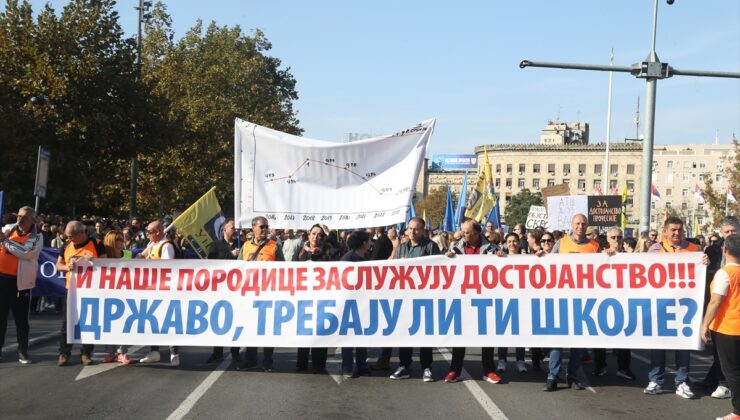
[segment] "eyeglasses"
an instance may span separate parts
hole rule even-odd
[[[153,234],[157,232],[158,231],[152,230],[145,230],[145,233],[148,234]]]
[[[609,236],[609,239],[618,240],[622,240],[623,238],[623,236]]]
[[[546,239],[542,239],[541,238],[540,243],[552,243],[555,241],[552,239],[548,238]]]
[[[254,227],[259,227],[261,229],[268,229],[269,227],[269,225],[257,225]]]
[[[649,236],[651,237],[655,237],[658,235],[654,233],[650,233]]]

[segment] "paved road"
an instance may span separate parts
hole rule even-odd
[[[236,371],[228,359],[221,364],[205,364],[211,348],[193,347],[183,349],[181,368],[172,370],[167,363],[123,366],[109,364],[84,367],[78,363],[78,348],[74,349],[73,366],[62,368],[56,366],[58,332],[61,315],[47,313],[32,316],[32,338],[38,338],[30,348],[34,364],[22,366],[15,359],[15,333],[11,320],[0,366],[0,404],[3,408],[3,419],[73,418],[78,419],[196,419],[290,418],[353,419],[387,418],[546,419],[710,419],[730,412],[730,400],[716,400],[697,391],[699,398],[685,401],[672,393],[656,396],[643,395],[642,388],[647,384],[647,351],[635,351],[632,363],[639,380],[631,381],[613,375],[617,359],[609,355],[610,374],[604,377],[582,376],[591,386],[590,390],[579,391],[562,388],[553,393],[542,392],[546,374],[530,372],[522,374],[510,371],[503,374],[505,383],[494,385],[481,381],[480,350],[469,348],[465,368],[472,378],[455,384],[421,382],[417,363],[412,380],[399,381],[386,379],[391,372],[378,372],[374,377],[343,380],[339,374],[339,358],[330,356],[329,375],[300,374],[294,372],[295,349],[277,349],[275,373]],[[692,377],[701,379],[709,366],[709,355],[697,352],[692,357]],[[435,351],[434,375],[440,379],[447,373],[449,352],[443,348]],[[591,373],[592,365],[586,364],[583,371]],[[145,353],[145,349],[139,349],[139,357]],[[672,375],[668,375],[667,383],[672,383]]]

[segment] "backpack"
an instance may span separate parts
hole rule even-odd
[[[184,255],[182,250],[175,242],[167,240],[158,250],[158,257],[161,258],[161,253],[162,247],[163,247],[168,243],[169,243],[173,246],[174,252],[174,259],[183,259]]]

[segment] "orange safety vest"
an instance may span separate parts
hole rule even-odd
[[[666,252],[670,253],[675,252],[699,252],[700,250],[699,246],[690,242],[685,242],[688,244],[686,248],[676,249],[665,240],[661,242],[661,248],[662,248],[660,252]]]
[[[10,276],[17,276],[18,268],[18,258],[7,251],[7,249],[0,243],[0,273]],[[23,236],[19,233],[17,228],[14,228],[8,237],[8,239],[21,244],[25,243],[30,238],[30,231]]]
[[[725,335],[740,336],[740,266],[736,265],[732,265],[720,268],[728,274],[730,280],[726,296],[724,297],[716,315],[710,324],[709,329]],[[710,291],[714,281],[714,279],[710,285]]]
[[[560,241],[559,253],[597,253],[599,246],[598,241],[590,240],[586,243],[582,244],[578,244],[571,239],[570,235],[566,235],[561,238]]]
[[[83,246],[79,248],[75,248],[74,243],[70,242],[65,248],[63,254],[64,261],[67,262],[73,257],[80,257],[97,258],[99,257],[96,246],[97,242],[95,239],[89,238]],[[66,272],[66,288],[69,288],[69,284],[72,272]]]
[[[277,250],[278,246],[276,242],[270,239],[259,251],[256,261],[276,261],[277,257]],[[254,244],[251,241],[244,244],[241,251],[241,256],[244,261],[253,261],[252,255],[258,250],[259,246],[260,245]]]

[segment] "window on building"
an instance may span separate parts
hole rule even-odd
[[[594,167],[594,173],[596,176],[600,176],[602,171],[602,164],[595,164]]]
[[[691,163],[688,161],[684,161],[683,164],[683,168],[686,169],[690,169],[691,167]]]
[[[667,196],[671,196],[672,194],[672,188],[667,188],[666,190],[666,194]]]
[[[634,192],[635,182],[633,181],[627,181],[627,188],[629,192]]]
[[[717,173],[715,177],[715,181],[719,182],[722,181],[723,177],[723,174],[719,173]]]
[[[536,178],[532,180],[532,187],[537,190],[541,189],[540,188],[540,179],[538,178]]]
[[[688,183],[690,179],[690,175],[689,173],[686,173],[682,174],[682,180],[684,183]]]
[[[665,207],[668,209],[672,208],[671,207],[671,202],[666,202]]]
[[[539,174],[540,172],[540,164],[533,164],[533,173]]]
[[[610,170],[611,176],[618,176],[618,164],[611,164],[610,166]]]
[[[507,188],[511,188],[512,184],[512,178],[506,178],[505,185]]]
[[[586,165],[584,164],[579,164],[578,166],[579,176],[583,176],[586,172]]]
[[[568,178],[564,179],[563,180],[563,184],[568,185],[570,184],[570,179],[566,179]]]
[[[522,174],[524,173],[526,169],[526,165],[524,164],[519,164],[519,173]]]
[[[673,169],[674,165],[674,162],[669,160],[668,162],[667,160],[667,168],[669,169]]]
[[[625,206],[629,208],[632,208],[634,205],[634,201],[633,196],[629,195],[628,195],[625,201]]]
[[[500,188],[501,181],[500,178],[496,178],[495,181],[495,186],[496,188]]]
[[[555,164],[548,164],[548,172],[550,175],[554,175],[555,173]]]
[[[612,190],[617,188],[618,181],[616,180],[610,180],[610,189],[612,189]]]
[[[705,169],[707,166],[706,161],[700,161],[699,164],[699,168],[701,169]]]
[[[655,202],[656,201],[651,201],[651,210],[655,210],[656,207]]]
[[[692,163],[692,168],[695,169],[697,168],[697,162],[695,161],[693,162]]]
[[[594,180],[593,183],[593,188],[594,190],[598,188],[599,190],[601,187],[601,180]]]
[[[570,164],[563,164],[563,175],[566,176],[570,174]]]
[[[512,194],[510,193],[506,193],[505,196],[505,201],[508,202],[511,200]]]
[[[697,211],[699,212],[703,212],[704,210],[704,204],[700,203],[698,203]]]
[[[496,175],[500,175],[501,169],[501,164],[496,164],[495,169],[495,171]]]
[[[512,175],[512,164],[507,164],[506,169],[506,173],[510,175],[511,173]]]
[[[688,203],[684,202],[682,202],[681,205],[681,209],[683,210],[687,210],[688,208]]]
[[[686,198],[687,197],[689,196],[689,190],[687,188],[683,188],[685,189],[682,189],[682,197]]]
[[[578,182],[578,187],[581,191],[585,191],[586,185],[586,180],[584,179],[579,179]]]
[[[634,175],[635,171],[635,165],[633,164],[628,164],[627,167],[627,175]]]
[[[525,179],[523,178],[519,178],[518,181],[518,188],[522,189],[525,188]]]
[[[723,171],[724,166],[724,162],[722,161],[718,161],[716,164],[717,171]]]
[[[550,187],[555,186],[555,179],[548,179],[547,182],[547,186]]]

